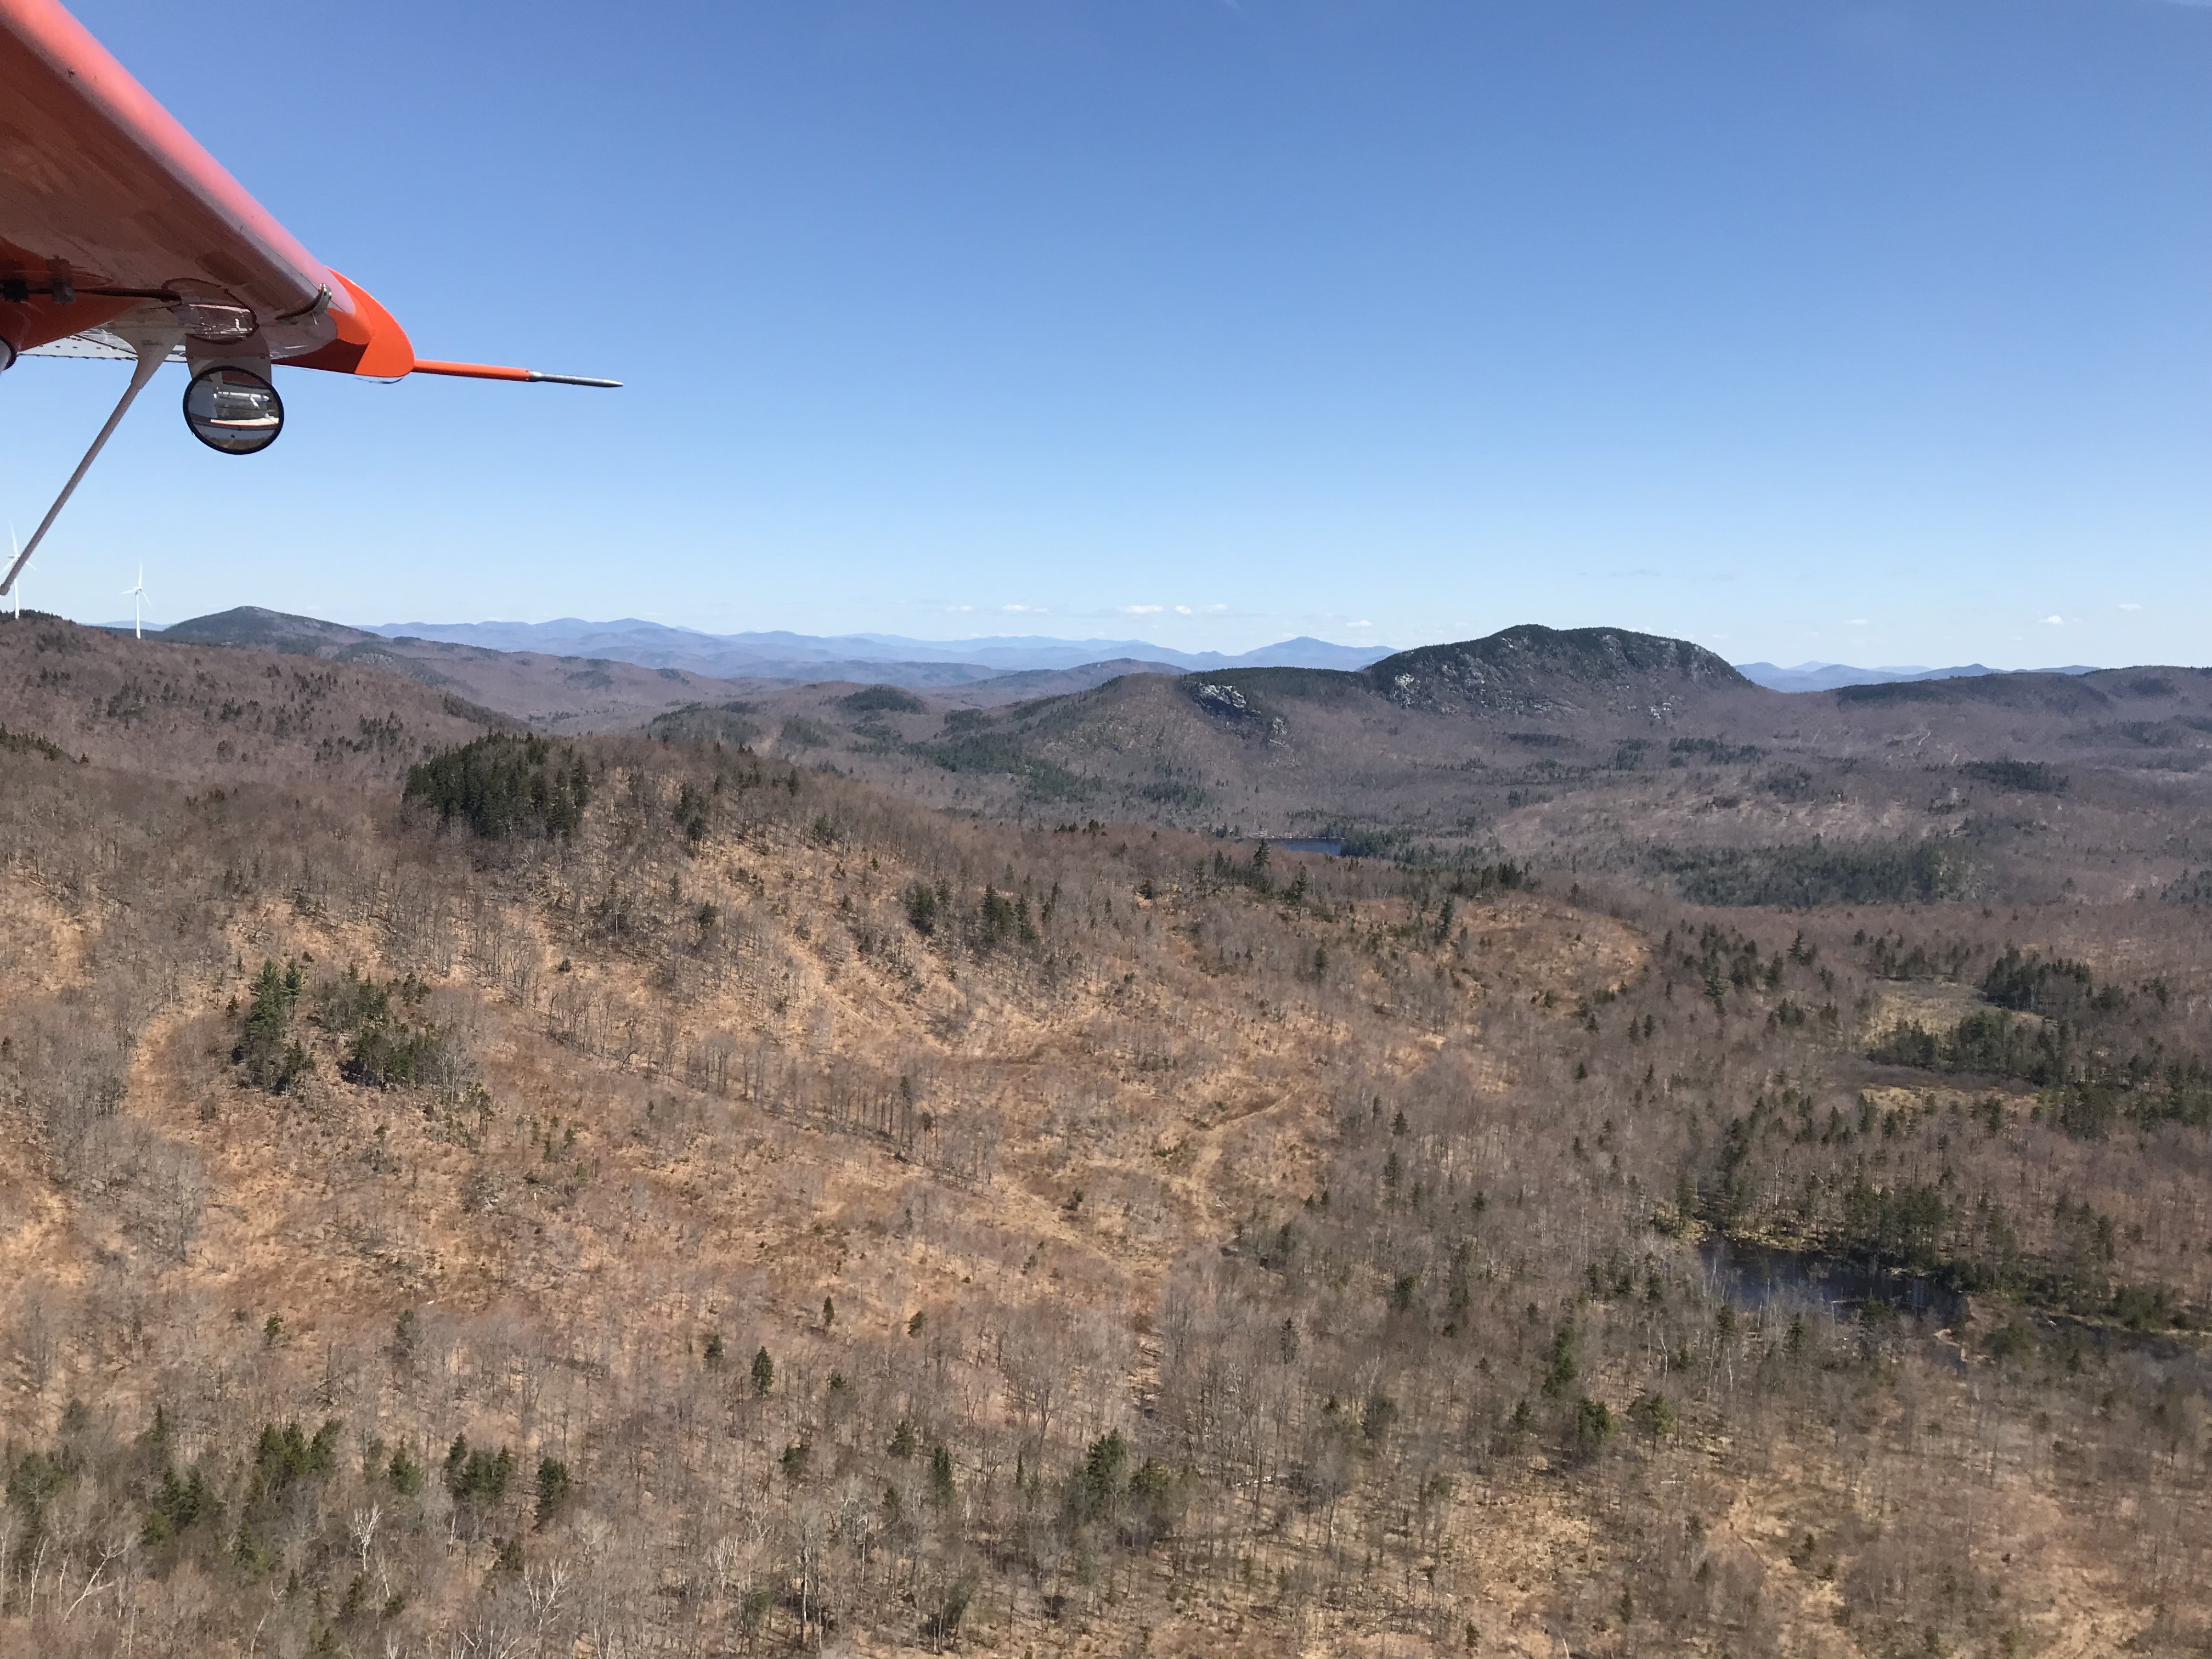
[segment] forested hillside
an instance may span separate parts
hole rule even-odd
[[[1100,818],[1260,837],[1331,839],[1353,852],[1424,865],[1524,858],[1580,874],[1602,871],[1717,902],[1890,902],[2001,891],[2052,898],[2075,886],[2107,895],[2160,885],[2212,856],[2194,821],[2211,806],[2212,676],[2194,669],[2130,669],[2078,675],[2004,674],[1789,696],[1753,685],[1693,645],[1618,630],[1516,628],[1483,640],[1402,653],[1358,673],[1280,668],[1186,676],[1130,675],[1087,690],[983,708],[945,708],[931,694],[838,685],[759,689],[661,715],[647,729],[672,735],[722,734],[956,811],[1036,823]]]
[[[2017,750],[1929,785],[2016,826],[2006,838],[1861,837],[1847,850],[1779,828],[1727,859],[1649,863],[1626,829],[1594,873],[1579,848],[1343,860],[1089,813],[1012,823],[945,815],[730,724],[572,740],[501,730],[407,681],[249,651],[122,643],[29,622],[0,627],[0,675],[22,688],[0,751],[0,1111],[1,1652],[31,1654],[677,1655],[750,1653],[2079,1655],[2212,1649],[2205,1486],[2212,1377],[2212,987],[2197,940],[2212,883],[2187,862],[2185,790],[2087,783],[2069,756]],[[2088,795],[2094,823],[2136,817],[2124,881],[2048,850]],[[1778,765],[1712,736],[1662,781],[1713,794]]]

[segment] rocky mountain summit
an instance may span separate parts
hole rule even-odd
[[[1655,723],[1663,723],[1687,692],[1747,687],[1753,683],[1715,653],[1687,641],[1621,629],[1592,629],[1561,630],[1526,623],[1471,641],[1416,648],[1386,659],[1363,672],[1389,702],[1409,709],[1544,716],[1644,709]]]

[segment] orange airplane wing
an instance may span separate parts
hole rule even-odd
[[[35,534],[0,582],[3,596],[131,401],[161,363],[182,357],[193,372],[185,402],[187,424],[202,441],[223,453],[252,453],[272,442],[283,421],[270,370],[276,364],[395,380],[411,373],[610,386],[618,383],[495,366],[418,360],[405,331],[368,292],[315,258],[230,176],[56,0],[0,0],[0,372],[22,354],[130,358],[137,363],[129,390]]]

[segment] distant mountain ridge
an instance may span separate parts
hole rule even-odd
[[[501,625],[448,630],[478,632],[477,641],[431,639],[396,630],[386,634],[255,606],[241,606],[146,632],[168,643],[245,647],[380,668],[557,730],[616,729],[693,702],[727,702],[734,690],[750,696],[773,691],[778,681],[797,687],[840,682],[902,687],[942,697],[954,706],[981,707],[1079,691],[1129,674],[1172,677],[1188,672],[1182,664],[1125,656],[1086,660],[1068,667],[1001,670],[985,664],[953,661],[856,660],[832,656],[724,674],[589,650],[608,641],[605,626],[579,625],[590,631],[541,641],[539,649],[505,649],[479,642]]]
[[[495,724],[510,715],[553,729],[582,730],[632,724],[655,713],[712,695],[727,696],[726,683],[673,669],[651,669],[615,660],[499,651],[441,641],[389,638],[359,629],[252,605],[179,622],[147,637],[171,645],[241,647],[381,670],[447,692],[448,702],[477,711],[467,717]]]
[[[1808,662],[1789,668],[1763,661],[1734,665],[1747,678],[1770,690],[1792,693],[1832,690],[1852,686],[1977,677],[2017,672],[2031,672],[2075,675],[2101,672],[2094,666],[2078,665],[2032,671],[1999,671],[1980,664],[1932,669],[1916,666],[1889,666],[1869,669],[1839,664]]]
[[[807,680],[854,679],[916,686],[961,684],[1014,673],[1077,669],[1103,661],[1140,660],[1187,672],[1271,666],[1358,670],[1391,653],[1388,647],[1344,646],[1302,635],[1241,654],[1182,652],[1139,640],[1094,639],[1074,641],[1030,635],[932,641],[873,633],[820,637],[780,630],[717,635],[632,618],[599,623],[566,617],[546,623],[385,623],[363,630],[391,638],[411,637],[495,649],[599,658],[715,677]]]

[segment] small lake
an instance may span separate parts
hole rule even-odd
[[[1938,1327],[1954,1327],[1966,1308],[1966,1297],[1925,1275],[1877,1269],[1858,1262],[1731,1240],[1713,1234],[1698,1245],[1699,1255],[1717,1286],[1733,1304],[1760,1311],[1777,1303],[1815,1302],[1838,1310],[1853,1311],[1870,1304],[1932,1318]]]
[[[1333,857],[1342,856],[1343,844],[1340,840],[1304,838],[1279,841],[1272,844],[1280,851],[1314,854]]]

